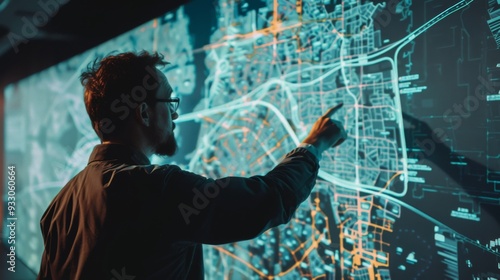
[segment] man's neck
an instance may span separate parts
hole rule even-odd
[[[108,140],[106,141],[102,141],[102,144],[117,144],[129,146],[139,151],[145,155],[148,159],[151,159],[152,154],[153,156],[153,151],[150,149],[148,149],[144,146],[146,145],[138,145],[133,143],[121,141],[112,140]]]

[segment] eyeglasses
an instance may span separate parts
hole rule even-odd
[[[154,100],[152,101],[161,102],[168,102],[171,110],[171,113],[174,114],[177,110],[179,106],[180,102],[180,98],[176,97],[174,98],[157,98]]]

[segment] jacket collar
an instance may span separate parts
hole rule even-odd
[[[151,164],[149,159],[141,152],[132,147],[126,145],[120,144],[100,144],[95,146],[91,155],[89,159],[89,163],[96,161],[102,161],[117,160],[121,162],[130,164],[149,165]]]

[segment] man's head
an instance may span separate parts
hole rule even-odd
[[[81,76],[81,82],[85,89],[84,96],[85,105],[94,129],[102,142],[111,142],[132,144],[141,146],[140,148],[148,154],[173,155],[177,147],[173,132],[175,125],[173,121],[179,116],[172,110],[175,103],[172,99],[172,89],[165,75],[155,67],[168,64],[160,54],[143,52],[137,54],[129,52],[105,57],[100,61],[94,61]]]

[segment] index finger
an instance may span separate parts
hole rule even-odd
[[[324,115],[324,117],[331,118],[331,116],[343,106],[343,103],[340,103],[335,106],[329,109]]]

